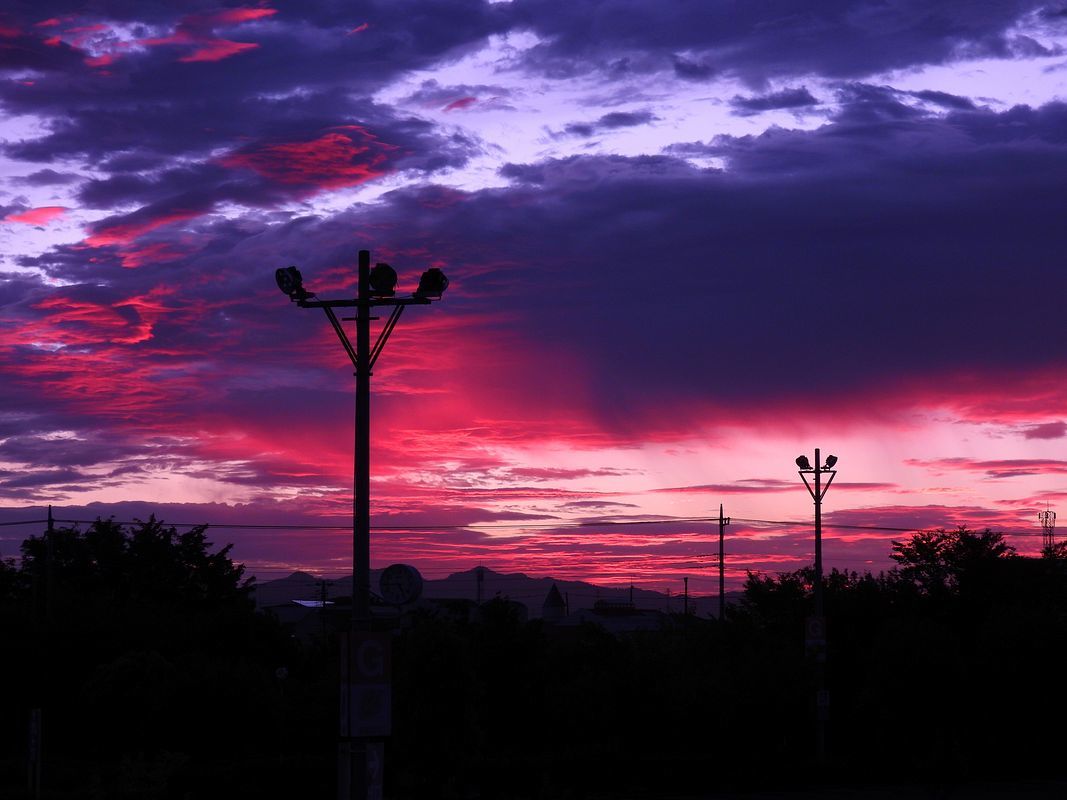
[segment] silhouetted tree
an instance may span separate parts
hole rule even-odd
[[[233,762],[248,757],[264,758],[285,739],[283,701],[276,671],[280,665],[299,667],[295,644],[273,618],[257,613],[250,596],[252,580],[244,577],[244,567],[231,561],[229,546],[214,549],[203,526],[182,533],[153,518],[125,527],[111,520],[98,520],[86,530],[62,529],[23,542],[21,565],[0,565],[0,598],[7,658],[0,660],[0,684],[21,689],[16,703],[23,715],[31,708],[44,708],[53,784],[86,779],[73,759],[93,759],[89,775],[103,787],[98,794],[152,795],[152,791],[129,788],[139,780],[176,786],[224,750]],[[59,769],[69,763],[69,778]],[[259,772],[269,774],[269,762]]]
[[[1051,560],[1062,561],[1067,560],[1067,540],[1055,542],[1050,545],[1045,545],[1042,549],[1041,554],[1043,558]]]
[[[939,596],[957,590],[967,575],[987,571],[991,564],[1015,555],[1015,550],[1004,541],[1003,535],[987,529],[979,533],[961,527],[952,531],[940,530],[916,533],[909,541],[893,542],[890,557],[899,564],[899,578],[914,582],[926,595]]]

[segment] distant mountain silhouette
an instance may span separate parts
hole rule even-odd
[[[543,603],[554,583],[569,604],[570,610],[592,608],[597,600],[624,602],[630,599],[629,586],[599,586],[588,582],[559,580],[551,577],[533,577],[520,573],[499,573],[487,567],[475,567],[437,580],[424,580],[423,597],[427,599],[459,599],[476,600],[478,592],[478,571],[482,571],[482,600],[489,600],[499,596],[520,602],[527,606],[531,618],[540,618]],[[323,580],[305,572],[297,571],[284,578],[258,583],[254,592],[258,608],[285,604],[297,600],[321,600],[324,583],[326,600],[351,596],[351,576]],[[684,603],[682,594],[660,592],[634,587],[633,592],[634,607],[682,613]],[[690,611],[701,617],[714,616],[718,609],[718,595],[691,595],[689,599]],[[370,581],[372,591],[376,593],[381,570],[371,570]],[[741,592],[726,592],[727,603],[734,603],[741,597]]]

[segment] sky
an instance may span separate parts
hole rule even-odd
[[[425,268],[440,267],[452,282],[441,303],[406,311],[376,367],[372,385],[372,566],[411,562],[431,579],[481,563],[496,569],[679,591],[715,592],[719,504],[727,516],[727,588],[740,588],[748,569],[778,572],[812,563],[812,502],[793,464],[797,454],[836,454],[838,474],[823,502],[825,566],[878,572],[891,566],[890,545],[911,530],[963,526],[1000,530],[1024,554],[1041,544],[1038,514],[1067,498],[1067,367],[1060,302],[1067,289],[1067,2],[884,0],[740,3],[715,0],[407,0],[244,3],[15,0],[0,10],[0,522],[40,519],[49,504],[59,519],[158,517],[173,523],[213,523],[210,536],[263,581],[300,569],[330,577],[351,572],[352,368],[323,314],[291,305],[274,284],[274,269],[295,264],[320,298],[353,297],[359,249],[394,266],[408,292]],[[0,557],[11,558],[38,525],[0,527]],[[237,524],[288,525],[294,529],[226,529]]]

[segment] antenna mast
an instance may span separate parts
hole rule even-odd
[[[1038,517],[1041,523],[1043,531],[1043,550],[1050,549],[1055,545],[1055,538],[1054,533],[1056,518],[1056,512],[1047,509],[1043,512],[1039,512]]]

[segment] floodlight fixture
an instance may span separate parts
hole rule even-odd
[[[804,455],[796,457],[795,462],[801,470],[808,470],[812,469],[809,459]]]
[[[311,294],[305,290],[302,284],[302,276],[299,270],[294,266],[277,269],[275,274],[276,278],[276,283],[281,291],[295,301],[304,300],[308,298]]]
[[[445,290],[448,288],[449,281],[440,268],[430,268],[422,274],[418,287],[414,293],[415,298],[440,298]]]
[[[837,462],[838,462],[838,458],[834,455],[828,455],[826,459],[825,469],[833,469]]]
[[[377,297],[392,297],[395,293],[395,288],[398,280],[396,271],[388,264],[383,262],[378,262],[369,272],[370,295]]]

